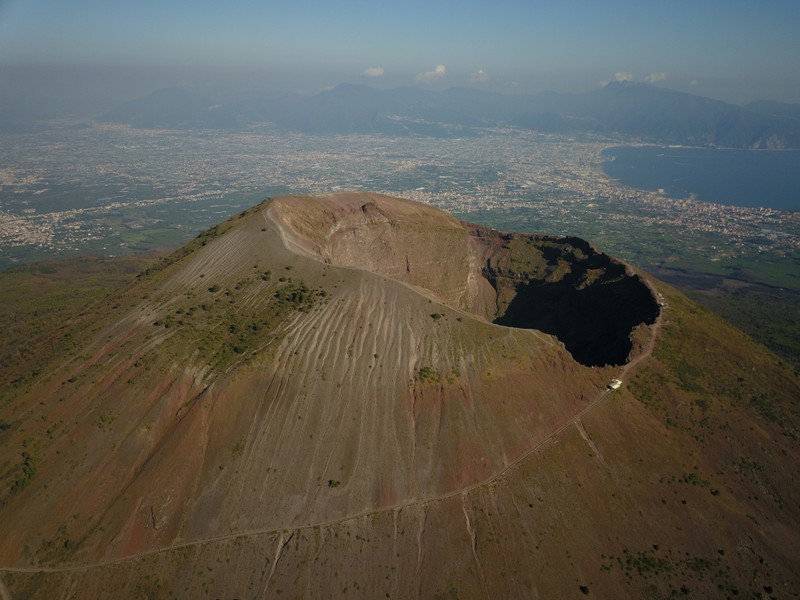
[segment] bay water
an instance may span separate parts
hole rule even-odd
[[[679,199],[691,197],[701,201],[744,207],[764,207],[792,211],[800,210],[800,151],[761,151],[674,147],[636,146],[621,146],[606,149],[603,153],[603,167],[607,176],[629,187],[653,191],[661,190],[669,197]]]

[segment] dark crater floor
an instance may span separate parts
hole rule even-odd
[[[640,276],[633,273],[621,262],[596,250],[583,240],[576,238],[555,238],[531,237],[527,244],[547,265],[527,270],[510,270],[487,265],[484,274],[496,289],[501,300],[505,294],[507,304],[495,323],[516,328],[532,328],[556,336],[579,363],[588,366],[622,365],[628,361],[632,348],[632,332],[639,324],[654,324],[659,314],[659,305],[651,290]],[[523,262],[518,258],[509,264]]]

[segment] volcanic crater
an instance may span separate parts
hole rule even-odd
[[[448,214],[417,203],[382,197],[375,194],[331,194],[323,198],[299,197],[280,199],[269,209],[283,227],[284,240],[295,249],[329,264],[359,268],[411,284],[454,308],[466,310],[496,324],[515,328],[534,329],[556,336],[579,364],[586,366],[623,365],[629,360],[633,345],[632,336],[637,326],[655,324],[660,308],[652,290],[627,264],[601,252],[581,238],[500,232],[457,220]]]
[[[50,354],[34,355],[0,393],[0,595],[6,598],[244,598],[289,597],[430,598],[675,597],[685,585],[696,597],[759,596],[762,589],[797,589],[798,489],[790,476],[798,463],[797,379],[767,352],[660,283],[649,281],[577,238],[501,233],[461,221],[424,204],[368,193],[273,198],[212,228],[47,335]],[[613,377],[626,382],[617,392],[607,387]],[[659,316],[659,294],[670,306]]]

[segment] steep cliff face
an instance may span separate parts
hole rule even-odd
[[[480,308],[487,303],[483,296],[492,292],[478,280],[478,266],[469,250],[468,234],[462,223],[448,214],[423,204],[374,194],[337,194],[321,197],[294,197],[277,199],[268,209],[280,226],[286,243],[309,256],[333,265],[357,268],[410,284],[435,299],[452,307],[482,314]]]

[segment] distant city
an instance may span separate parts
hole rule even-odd
[[[730,270],[743,268],[736,261],[772,260],[780,273],[775,282],[763,273],[765,283],[786,283],[786,274],[796,272],[800,242],[800,213],[771,209],[724,206],[628,188],[604,175],[601,152],[621,141],[603,137],[572,138],[517,129],[493,128],[465,138],[370,135],[314,135],[279,132],[264,127],[245,133],[132,129],[127,126],[65,123],[54,131],[0,137],[0,269],[21,261],[89,253],[115,255],[174,248],[223,219],[269,196],[355,189],[381,192],[425,202],[464,218],[500,228],[579,236],[630,261],[653,265],[697,268],[698,260],[713,271],[717,262]]]

